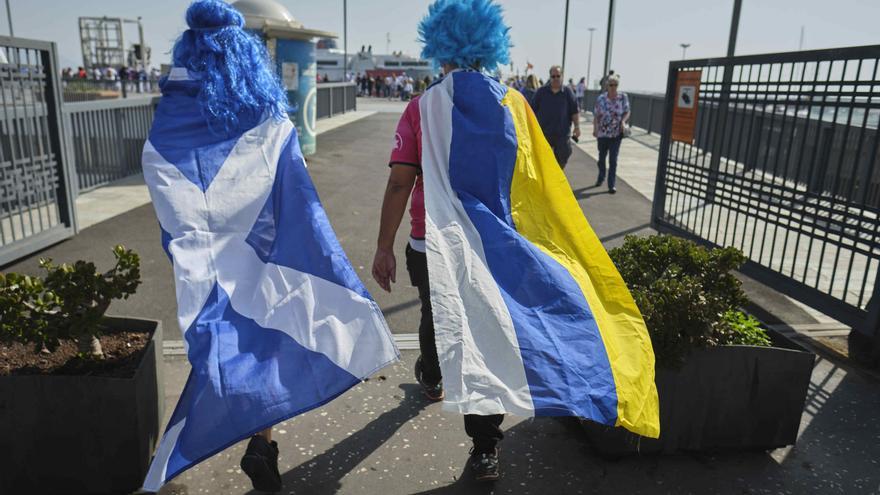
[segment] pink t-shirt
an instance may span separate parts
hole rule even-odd
[[[421,131],[420,124],[419,97],[415,97],[409,103],[402,115],[398,124],[395,136],[395,144],[390,156],[389,166],[398,164],[416,167],[420,170],[412,192],[410,205],[411,227],[411,239],[418,241],[423,241],[425,237],[425,215],[424,192],[421,171]]]

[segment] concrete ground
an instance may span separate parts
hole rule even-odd
[[[818,358],[796,447],[741,454],[638,457],[612,462],[596,457],[583,442],[575,425],[549,419],[506,418],[502,457],[503,479],[493,486],[478,486],[470,482],[464,469],[468,446],[460,415],[445,413],[422,398],[410,372],[417,352],[404,349],[402,362],[387,368],[329,404],[279,425],[276,431],[286,494],[528,493],[712,493],[735,494],[762,493],[880,493],[880,424],[875,419],[880,408],[880,382],[844,362]],[[419,309],[415,290],[408,286],[403,260],[407,229],[404,225],[398,237],[398,281],[390,295],[381,291],[369,275],[385,181],[390,141],[403,104],[381,100],[359,103],[359,110],[370,114],[320,135],[317,154],[309,159],[309,169],[336,232],[353,265],[385,313],[393,332],[404,340],[417,331]],[[165,337],[169,350],[180,340],[170,265],[159,243],[159,231],[151,205],[147,204],[88,227],[75,237],[3,270],[37,272],[37,258],[48,255],[58,261],[95,260],[100,268],[110,266],[112,244],[123,243],[141,253],[143,283],[135,297],[113,304],[111,313],[159,319],[165,324]],[[626,234],[649,234],[650,201],[630,184],[622,170],[617,195],[592,187],[596,177],[596,162],[577,148],[565,172],[593,228],[608,248],[620,244]],[[252,494],[246,477],[237,467],[245,444],[238,444],[184,473],[163,489],[161,494]],[[787,324],[816,324],[816,318],[771,289],[747,281],[747,292],[770,315]],[[186,359],[168,351],[165,358],[166,421],[189,373]]]

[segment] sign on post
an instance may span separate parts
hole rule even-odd
[[[676,92],[676,100],[673,109],[671,132],[671,139],[693,144],[696,124],[700,82],[702,70],[694,71],[681,71],[677,73]]]

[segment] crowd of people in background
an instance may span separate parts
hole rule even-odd
[[[85,83],[97,89],[104,89],[118,91],[151,93],[158,91],[158,83],[160,76],[159,68],[136,68],[124,66],[117,68],[110,66],[102,68],[95,67],[88,70],[81,66],[76,69],[69,67],[63,69],[61,73],[62,81],[65,87],[69,87],[69,83],[79,81],[89,81]]]
[[[419,79],[411,77],[403,73],[371,76],[372,75],[357,73],[354,79],[357,88],[358,96],[383,98],[407,101],[413,97],[424,92],[434,79],[429,76]]]

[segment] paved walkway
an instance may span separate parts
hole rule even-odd
[[[276,437],[280,444],[285,493],[310,494],[512,493],[517,494],[621,493],[728,494],[775,493],[880,493],[880,424],[874,419],[880,407],[880,383],[838,363],[820,359],[815,370],[797,447],[757,453],[703,456],[642,457],[609,462],[596,457],[581,441],[576,427],[556,420],[507,418],[502,453],[504,476],[494,487],[479,487],[468,481],[464,468],[468,447],[460,416],[444,412],[421,397],[410,373],[416,351],[403,351],[403,361],[387,368],[326,406],[279,425]],[[387,151],[402,105],[382,101],[374,114],[320,135],[318,154],[309,159],[309,169],[332,223],[350,259],[383,310],[394,333],[406,339],[417,329],[418,305],[415,290],[408,286],[402,262],[406,236],[398,236],[399,281],[391,294],[383,293],[369,277],[382,195],[387,177]],[[52,256],[58,261],[92,259],[102,268],[111,264],[110,246],[121,242],[141,253],[143,284],[134,298],[113,304],[112,313],[162,319],[170,348],[179,338],[170,266],[159,244],[159,229],[149,203],[84,229],[78,236],[6,269],[36,273],[38,256]],[[630,184],[624,173],[616,196],[592,187],[596,177],[595,161],[578,149],[565,172],[593,228],[608,247],[620,244],[627,233],[649,234],[650,201]],[[252,493],[237,463],[245,445],[238,444],[185,473],[162,491],[164,495]],[[765,287],[748,282],[748,292],[768,313],[787,323],[818,323],[815,319],[783,297]],[[189,368],[184,356],[165,356],[166,421],[184,384]]]

